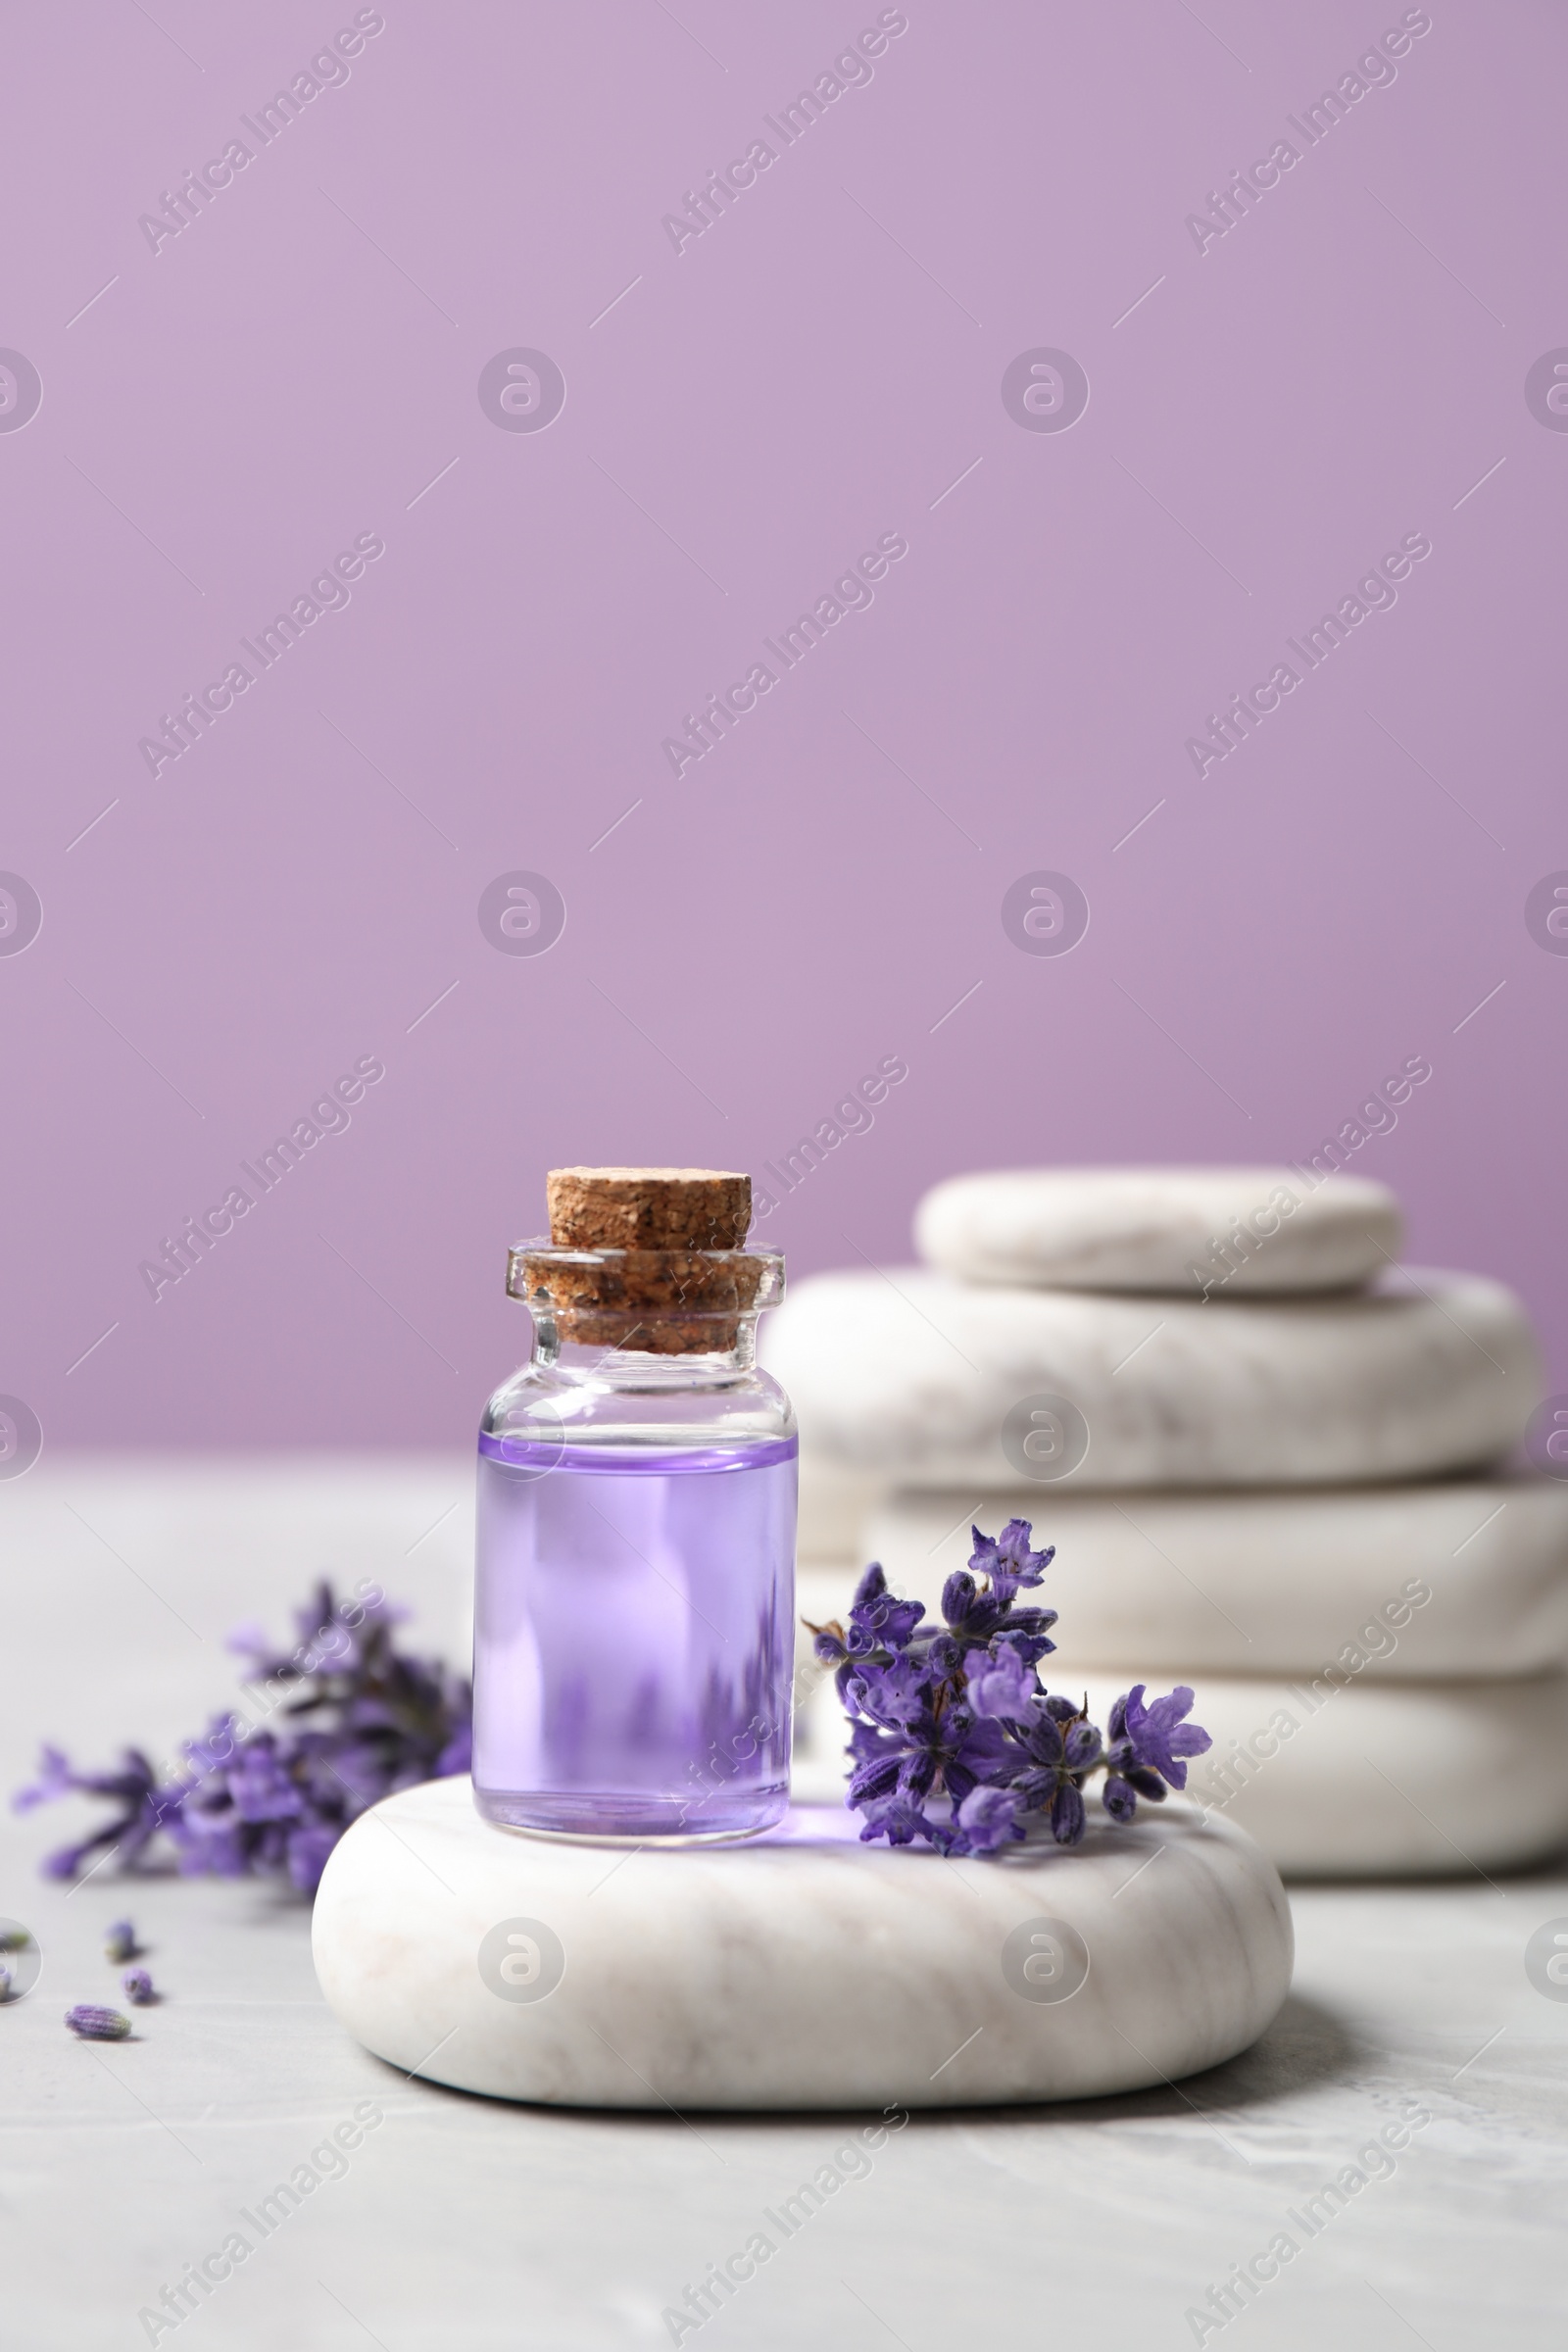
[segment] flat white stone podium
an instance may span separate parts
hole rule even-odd
[[[928,1851],[860,1845],[858,1819],[840,1807],[795,1807],[775,1832],[739,1845],[667,1849],[570,1844],[505,1832],[480,1820],[465,1778],[399,1792],[356,1822],[331,1856],[317,1899],[312,1939],[318,1982],[341,2024],[371,2051],[406,2073],[495,2097],[570,2106],[767,2110],[954,2106],[1075,2099],[1147,2087],[1219,2064],[1250,2044],[1276,2016],[1289,1988],[1294,1948],[1289,1908],[1275,1868],[1246,1833],[1174,1801],[1124,1829],[1097,1824],[1079,1849],[1018,1845],[1005,1859],[949,1862]]]

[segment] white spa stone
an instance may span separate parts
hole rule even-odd
[[[947,1180],[925,1196],[915,1212],[915,1241],[920,1256],[947,1273],[977,1283],[1200,1295],[1205,1281],[1219,1281],[1225,1295],[1322,1291],[1361,1284],[1399,1254],[1403,1224],[1395,1195],[1376,1181],[1337,1174],[1331,1180],[1283,1167],[1152,1168],[1067,1167],[972,1174]],[[1214,1256],[1216,1244],[1230,1248],[1229,1260]]]
[[[1037,1484],[1042,1496],[1075,1488],[1262,1486],[1387,1480],[1488,1465],[1520,1442],[1542,1390],[1532,1330],[1511,1292],[1487,1278],[1425,1271],[1391,1277],[1372,1292],[1317,1299],[1149,1298],[968,1286],[920,1268],[822,1274],[803,1281],[770,1319],[764,1358],[794,1399],[806,1447],[843,1468],[902,1486],[1002,1492]],[[1061,1460],[1060,1431],[1088,1440],[1066,1476],[1024,1477],[1029,1459],[1051,1473]],[[1063,1422],[1053,1399],[1065,1399],[1082,1423]]]
[[[1036,1487],[986,1497],[977,1516],[991,1536],[1013,1515],[1033,1521],[1036,1544],[1054,1544],[1057,1553],[1035,1599],[1059,1610],[1058,1638],[1068,1654],[1142,1673],[1310,1674],[1334,1659],[1371,1680],[1527,1676],[1568,1665],[1568,1484],[1526,1476],[1400,1486],[1217,1493],[1157,1490],[1114,1496]],[[944,1578],[968,1561],[975,1494],[900,1492],[869,1514],[858,1561],[881,1560],[892,1587],[937,1612]],[[846,1605],[858,1570],[847,1562],[834,1586],[811,1569],[809,1605],[818,1618]]]
[[[860,1846],[854,1816],[801,1809],[765,1838],[717,1848],[607,1848],[520,1837],[480,1821],[466,1779],[427,1784],[386,1799],[349,1829],[329,1859],[315,1907],[312,1947],[323,1995],[347,2031],[398,2070],[498,2097],[577,2107],[872,2110],[1072,2099],[1146,2087],[1218,2064],[1250,2045],[1273,2020],[1289,1988],[1293,1946],[1289,1910],[1275,1870],[1245,1832],[1183,1807],[1123,1828],[1100,1826],[1078,1851],[1015,1849],[1005,1861],[949,1864],[930,1852]]]
[[[1412,1684],[1249,1679],[1200,1673],[1109,1674],[1073,1644],[1041,1664],[1047,1687],[1088,1698],[1091,1718],[1103,1729],[1114,1697],[1144,1680],[1152,1698],[1184,1681],[1196,1690],[1192,1718],[1210,1733],[1214,1746],[1189,1766],[1188,1796],[1212,1826],[1223,1819],[1247,1829],[1286,1878],[1459,1876],[1526,1865],[1560,1852],[1568,1842],[1568,1675],[1505,1681]],[[845,1720],[830,1677],[814,1688],[797,1720],[796,1794],[820,1805],[843,1801]],[[1141,1804],[1136,1822],[1175,1820],[1191,1812],[1186,1801],[1169,1796],[1159,1808]],[[1091,1821],[1102,1812],[1093,1783],[1088,1798]]]
[[[1522,1866],[1559,1852],[1568,1841],[1568,1676],[1471,1683],[1271,1682],[1194,1675],[1194,1718],[1211,1733],[1215,1746],[1190,1768],[1189,1792],[1250,1832],[1284,1874],[1299,1877],[1458,1875]],[[1127,1681],[1088,1672],[1091,1701],[1106,1706]]]
[[[834,1560],[856,1557],[861,1550],[865,1524],[870,1511],[885,1492],[885,1481],[848,1470],[817,1452],[803,1452],[799,1465],[797,1554],[802,1561]]]

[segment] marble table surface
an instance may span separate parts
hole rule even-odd
[[[305,1910],[261,1886],[92,1880],[73,1894],[38,1881],[35,1857],[73,1826],[64,1806],[0,1822],[0,1914],[27,1921],[44,1948],[38,1990],[0,2012],[0,2342],[24,2352],[149,2342],[139,2312],[239,2229],[256,2249],[170,2337],[217,2351],[590,2352],[671,2342],[662,2313],[853,2139],[869,2118],[544,2112],[408,2082],[343,2035],[317,1991]],[[1568,2003],[1537,1990],[1525,1967],[1532,1936],[1568,1913],[1568,1863],[1519,1877],[1293,1889],[1298,1966],[1287,2010],[1253,2051],[1180,2087],[1049,2109],[923,2111],[842,2173],[843,2184],[701,2329],[705,2345],[926,2352],[1050,2324],[1147,2351],[1225,2338],[1267,2351],[1556,2350],[1568,2303],[1558,2246],[1568,2173]],[[277,1627],[313,1571],[372,1575],[415,1606],[414,1633],[456,1652],[464,1641],[471,1474],[462,1459],[82,1464],[50,1457],[0,1493],[0,1606],[7,1663],[0,1780],[15,1786],[44,1735],[96,1762],[124,1737],[172,1740],[228,1693],[225,1629],[257,1614]],[[102,1929],[128,1910],[169,1997],[119,2046],[76,2045],[59,2022],[68,2001],[107,1997]],[[265,2236],[242,2221],[358,2114],[353,2146]],[[1188,2316],[1284,2231],[1298,2250],[1224,2326]],[[1399,2117],[1398,2152],[1362,2167],[1353,2193],[1321,2195]]]

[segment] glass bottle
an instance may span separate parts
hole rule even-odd
[[[783,1297],[783,1258],[777,1251],[588,1250],[526,1242],[511,1250],[507,1288],[535,1317],[533,1357],[489,1398],[479,1436],[474,1680],[474,1792],[480,1813],[500,1825],[580,1838],[696,1841],[749,1837],[780,1819],[788,1799],[793,1678],[797,1436],[790,1400],[756,1361],[757,1316]]]

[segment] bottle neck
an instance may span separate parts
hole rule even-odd
[[[626,1335],[612,1348],[563,1342],[554,1316],[535,1305],[532,1363],[551,1370],[557,1378],[614,1389],[663,1390],[724,1385],[756,1367],[758,1315],[714,1317],[716,1332],[734,1345],[693,1350],[688,1344],[692,1324],[651,1314],[637,1324],[629,1320]]]

